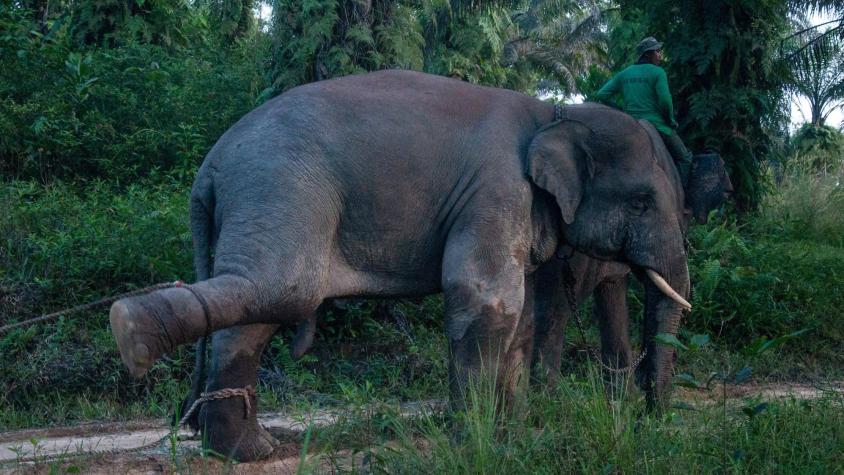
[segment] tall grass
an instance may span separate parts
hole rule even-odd
[[[585,379],[566,378],[550,391],[536,391],[528,395],[527,413],[511,414],[503,410],[492,392],[484,388],[473,388],[468,396],[472,403],[466,413],[453,416],[452,424],[442,423],[448,416],[432,415],[414,419],[396,419],[391,429],[397,435],[398,445],[390,444],[377,451],[371,469],[376,473],[502,474],[507,473],[768,473],[830,473],[844,469],[844,455],[840,450],[844,443],[844,398],[832,395],[814,401],[783,400],[770,402],[766,409],[752,415],[744,414],[742,402],[730,402],[725,410],[718,405],[704,403],[695,408],[670,412],[662,416],[643,414],[641,401],[627,402],[606,399],[600,376],[594,368]]]
[[[844,363],[844,321],[840,317],[844,302],[842,283],[844,269],[844,167],[820,172],[795,160],[761,203],[758,213],[744,217],[740,223],[730,219],[712,222],[705,226],[694,226],[690,233],[690,267],[693,286],[693,312],[683,325],[689,332],[710,334],[717,344],[733,351],[765,339],[771,339],[805,329],[810,330],[807,334],[753,364],[762,364],[768,373],[776,373],[783,377],[803,379],[841,374]]]
[[[800,162],[788,167],[786,174],[781,178],[772,191],[762,201],[759,214],[754,220],[754,229],[758,232],[801,241],[813,241],[839,247],[844,246],[844,164],[839,160],[838,166],[821,172]]]

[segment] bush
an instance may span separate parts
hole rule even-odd
[[[121,190],[100,181],[79,188],[60,183],[44,186],[31,182],[14,182],[0,185],[0,207],[9,211],[0,216],[0,297],[0,325],[156,283],[179,279],[192,280],[191,245],[187,222],[187,187],[178,183],[139,183]],[[168,356],[168,362],[158,364],[148,377],[139,381],[132,380],[124,369],[109,329],[106,307],[15,330],[0,336],[0,404],[4,409],[0,418],[0,430],[25,425],[52,423],[85,416],[80,410],[93,401],[104,412],[114,412],[116,404],[131,412],[132,405],[155,406],[172,402],[176,394],[183,394],[190,365],[190,349],[184,348]]]
[[[255,99],[263,88],[260,66],[252,52],[264,48],[260,34],[231,49],[217,48],[198,41],[192,49],[169,49],[155,45],[130,43],[120,48],[75,47],[62,28],[46,36],[34,36],[22,29],[0,39],[0,50],[15,54],[0,54],[0,171],[8,176],[47,182],[54,178],[115,178],[127,183],[154,170],[181,170],[183,176],[191,175],[211,146],[228,127],[255,105]],[[20,27],[24,21],[17,10],[0,10],[0,24]]]
[[[800,236],[794,228],[786,225],[785,231],[771,223],[764,209],[761,217],[741,227],[727,222],[693,227],[690,234],[691,243],[690,266],[693,288],[692,303],[694,310],[684,327],[693,333],[706,333],[715,336],[729,348],[736,349],[749,345],[761,338],[771,339],[809,328],[809,334],[791,342],[783,351],[800,356],[799,360],[816,371],[844,365],[844,322],[840,318],[840,309],[844,303],[844,297],[839,290],[840,276],[844,274],[844,253],[839,234],[826,240],[837,240],[838,246],[812,240],[812,236]]]

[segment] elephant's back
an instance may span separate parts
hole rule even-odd
[[[523,179],[521,157],[538,127],[551,120],[554,107],[514,91],[478,86],[448,78],[410,71],[382,71],[313,83],[295,88],[269,101],[246,115],[223,135],[206,159],[205,168],[224,175],[232,188],[241,189],[258,180],[283,190],[295,190],[308,185],[331,191],[333,198],[348,204],[359,199],[392,209],[404,203],[413,210],[419,207],[407,199],[433,204],[439,202],[435,198],[451,192],[467,176],[486,176],[499,182],[507,177]],[[381,180],[379,189],[373,187],[374,180]]]
[[[354,288],[386,288],[389,282],[376,279],[377,275],[417,283],[403,289],[429,289],[439,284],[441,253],[451,227],[474,200],[514,194],[528,189],[521,158],[537,128],[553,118],[553,107],[513,91],[476,86],[451,79],[405,71],[387,71],[320,82],[292,89],[246,115],[219,139],[200,171],[211,175],[219,220],[237,231],[255,228],[275,230],[271,242],[289,242],[290,253],[299,255],[306,246],[330,250],[333,272],[348,284],[341,293],[354,293]],[[255,231],[249,239],[260,239],[263,234]]]
[[[248,114],[225,135],[249,135],[277,146],[292,142],[345,150],[356,144],[386,147],[397,145],[406,150],[416,145],[430,149],[431,144],[424,140],[435,138],[449,149],[456,144],[447,144],[450,136],[455,140],[464,140],[467,135],[475,135],[486,126],[498,127],[505,136],[516,128],[531,132],[543,123],[548,106],[535,99],[514,91],[475,85],[449,78],[411,71],[389,70],[316,82],[294,88],[271,100]]]

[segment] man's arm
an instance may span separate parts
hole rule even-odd
[[[595,101],[615,107],[617,107],[613,100],[614,96],[620,92],[620,81],[617,81],[618,75],[614,76],[597,91],[594,96]]]
[[[657,77],[655,86],[659,107],[667,123],[673,128],[677,128],[678,125],[674,117],[673,108],[673,101],[669,90],[667,76],[664,70],[660,68]]]

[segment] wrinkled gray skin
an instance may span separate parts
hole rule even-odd
[[[319,82],[292,89],[246,115],[222,136],[203,162],[193,186],[190,208],[198,282],[189,289],[173,288],[118,301],[111,308],[110,321],[123,361],[134,376],[141,377],[157,359],[181,345],[211,334],[207,390],[255,385],[261,351],[280,325],[298,326],[306,347],[317,309],[326,299],[353,296],[401,297],[441,292],[445,294],[451,394],[456,402],[466,381],[489,373],[510,398],[522,385],[532,351],[535,272],[565,242],[588,255],[655,270],[681,295],[688,295],[689,280],[678,214],[682,207],[663,169],[658,166],[651,140],[640,124],[621,112],[597,105],[572,106],[565,121],[553,122],[554,106],[512,91],[471,85],[457,80],[406,71],[386,71]],[[273,440],[256,422],[254,409],[246,418],[240,397],[204,403],[198,420],[211,449],[243,461],[264,457],[273,449]],[[656,304],[672,309],[678,304],[661,295]]]
[[[603,362],[611,368],[628,368],[633,360],[631,349],[627,295],[628,279],[632,269],[625,263],[594,259],[580,252],[563,250],[575,280],[573,291],[577,302],[583,302],[591,294],[594,298],[593,315],[599,326],[601,339],[601,354]],[[551,260],[539,268],[536,274],[541,285],[535,302],[535,343],[533,361],[535,371],[541,371],[549,384],[554,384],[559,375],[567,322],[574,316],[564,292],[565,282],[563,263],[558,260]],[[640,121],[651,137],[659,164],[669,178],[673,193],[685,197],[685,207],[680,218],[684,232],[691,217],[701,223],[706,223],[709,212],[720,207],[733,189],[722,159],[716,154],[702,154],[695,157],[687,186],[684,190],[671,157],[655,129],[645,121]],[[668,403],[675,354],[672,348],[654,343],[653,338],[656,333],[665,332],[675,334],[682,315],[673,308],[660,307],[661,292],[641,273],[636,273],[645,288],[645,316],[642,321],[642,338],[648,353],[637,370],[636,379],[645,391],[649,408],[658,410]]]

